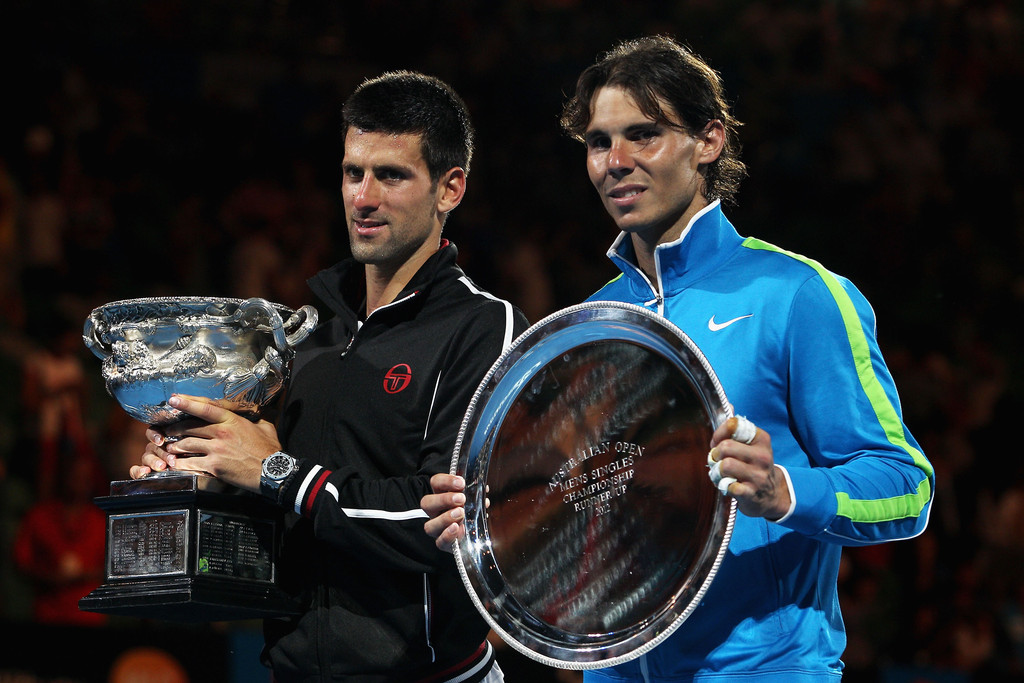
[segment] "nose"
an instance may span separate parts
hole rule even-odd
[[[371,174],[367,174],[356,184],[351,188],[352,194],[352,205],[355,210],[362,212],[374,211],[380,204],[379,195],[375,181]]]
[[[608,152],[607,159],[609,173],[616,177],[621,177],[631,172],[635,165],[628,142],[621,139],[611,141]]]

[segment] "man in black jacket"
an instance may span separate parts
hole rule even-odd
[[[269,497],[291,512],[279,564],[281,584],[305,609],[299,617],[266,621],[263,659],[280,683],[295,681],[502,681],[487,639],[487,626],[474,610],[451,556],[438,550],[422,530],[426,516],[419,506],[434,473],[447,471],[464,412],[478,384],[497,357],[526,326],[526,319],[513,306],[478,289],[456,264],[456,247],[441,237],[444,221],[463,198],[472,150],[472,128],[462,99],[442,81],[413,72],[393,72],[363,83],[344,105],[345,144],[342,190],[353,257],[311,278],[310,288],[335,315],[321,324],[298,350],[278,424],[251,421],[196,397],[174,396],[172,405],[200,419],[151,431],[143,463],[132,468],[133,478],[163,469],[205,471],[233,485]]]

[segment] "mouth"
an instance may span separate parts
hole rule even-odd
[[[387,221],[366,218],[362,219],[353,217],[351,223],[355,233],[362,237],[371,237],[380,233],[387,224]]]
[[[638,197],[645,193],[647,188],[637,185],[629,185],[614,188],[607,193],[609,200],[614,204],[621,207],[628,206],[636,202]]]

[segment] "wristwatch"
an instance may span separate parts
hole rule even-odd
[[[297,462],[295,458],[279,450],[266,458],[262,462],[262,469],[260,481],[260,492],[265,496],[277,500],[280,489],[297,469]]]

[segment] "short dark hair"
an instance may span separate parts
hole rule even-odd
[[[454,167],[460,167],[468,174],[473,150],[474,132],[465,103],[452,87],[435,77],[416,72],[403,70],[387,72],[378,77],[364,81],[347,100],[342,108],[343,136],[353,127],[368,132],[381,132],[389,134],[420,134],[422,138],[422,153],[432,180],[437,182],[444,173]]]
[[[746,167],[739,159],[740,146],[736,132],[741,123],[730,113],[720,76],[708,64],[690,50],[666,36],[652,36],[622,42],[600,57],[598,61],[583,71],[578,79],[574,95],[566,102],[561,119],[562,128],[573,138],[582,141],[592,116],[593,97],[601,87],[614,86],[625,90],[645,115],[658,122],[682,130],[691,135],[698,135],[711,120],[720,120],[725,130],[725,144],[719,158],[706,167],[703,192],[709,200],[718,199],[732,203],[741,180],[746,174]]]

